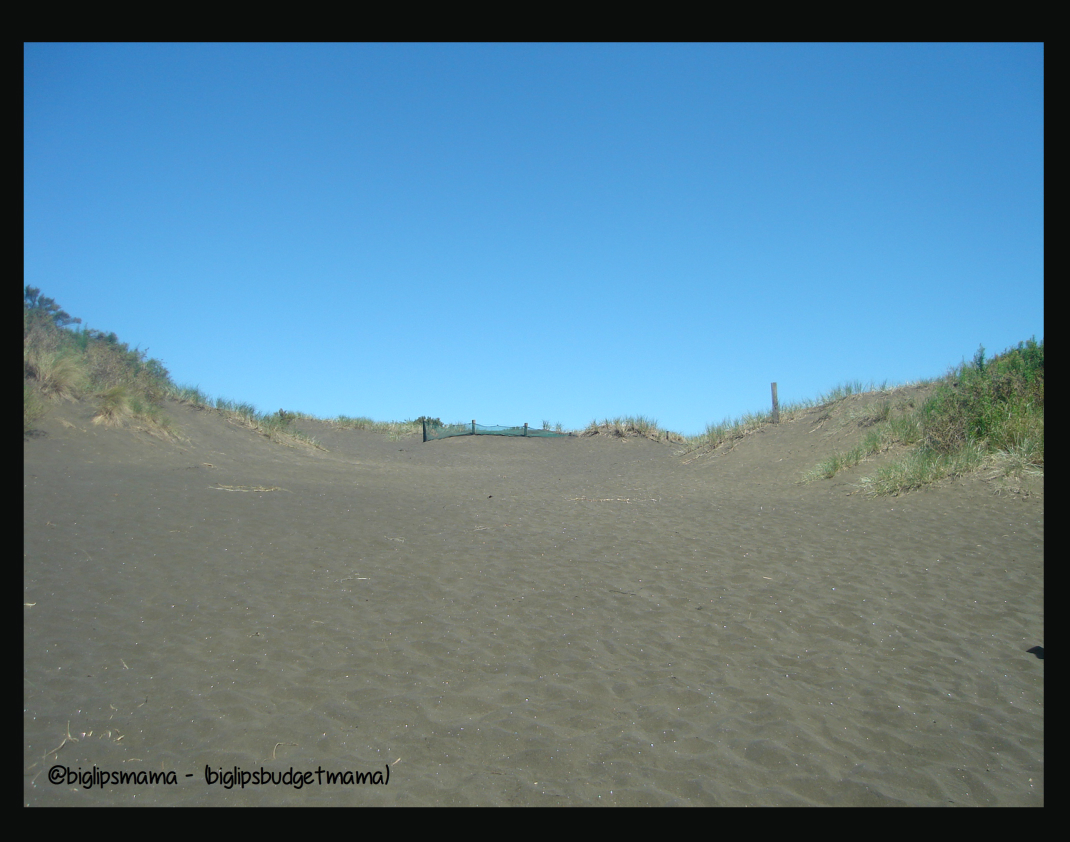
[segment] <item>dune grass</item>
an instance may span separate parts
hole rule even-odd
[[[888,397],[871,404],[863,410],[847,413],[845,422],[866,430],[861,442],[847,451],[832,454],[805,474],[804,481],[831,478],[841,471],[859,464],[869,458],[889,450],[898,445],[914,445],[920,441],[922,435],[916,413],[917,403],[913,395],[900,399],[894,396],[902,387],[889,388],[885,382],[879,389],[870,389],[869,393],[876,391]],[[828,410],[836,403],[854,394],[867,394],[867,389],[858,391],[846,392],[835,390],[827,395],[832,397],[831,401],[818,405]],[[911,384],[911,388],[929,385],[930,381]],[[827,410],[820,420],[826,420],[829,416]]]
[[[1042,473],[1044,462],[1044,342],[1032,339],[987,360],[984,349],[939,380],[910,385],[934,385],[922,403],[896,395],[900,388],[848,380],[815,399],[780,406],[780,423],[789,422],[815,407],[825,409],[824,421],[835,404],[857,395],[879,393],[882,397],[848,420],[867,430],[859,443],[845,452],[834,453],[806,473],[802,481],[826,479],[897,447],[910,452],[861,479],[860,486],[870,494],[896,494],[927,485],[942,478],[987,469],[991,477],[1019,478]],[[28,285],[24,297],[24,434],[29,434],[55,401],[92,400],[98,405],[93,424],[118,427],[131,422],[162,438],[182,438],[162,410],[163,397],[215,412],[280,444],[324,447],[297,427],[299,421],[314,421],[342,429],[368,430],[398,440],[421,435],[423,422],[442,424],[438,419],[383,421],[341,415],[328,420],[297,412],[260,413],[252,404],[208,396],[197,387],[175,385],[163,364],[117,339],[116,334],[76,327],[80,322]],[[661,428],[656,420],[640,415],[593,420],[580,434],[636,437],[682,445],[675,455],[697,457],[735,444],[773,422],[770,410],[708,424],[703,434],[687,437]],[[551,430],[551,422],[543,419],[542,430]]]
[[[35,428],[36,422],[46,414],[47,409],[39,391],[29,382],[24,382],[24,434],[30,434]]]
[[[982,347],[970,363],[964,363],[942,378],[899,386],[848,380],[816,398],[780,407],[780,423],[793,421],[802,413],[816,408],[824,410],[817,420],[826,421],[837,404],[859,394],[879,396],[878,400],[866,402],[865,408],[847,416],[848,421],[865,431],[860,442],[850,449],[832,454],[804,474],[804,483],[831,478],[878,455],[898,448],[906,453],[861,479],[858,487],[872,495],[893,495],[927,486],[941,479],[986,470],[991,478],[1002,477],[1014,480],[1042,473],[1044,462],[1044,343],[1033,338],[988,360]],[[741,440],[773,423],[771,411],[764,410],[709,424],[703,434],[685,438],[677,455],[695,458],[722,448],[731,449]],[[914,398],[916,387],[932,387],[924,399]],[[908,385],[913,392],[903,394]]]
[[[936,383],[934,391],[919,405],[894,406],[890,403],[880,405],[862,442],[848,452],[834,454],[804,475],[807,482],[830,477],[894,446],[910,448],[908,454],[860,479],[860,485],[868,494],[893,495],[926,486],[938,480],[986,469],[990,478],[1000,477],[1015,480],[1042,473],[1044,462],[1044,343],[1033,338],[988,360],[982,346],[969,363],[964,362]]]
[[[171,386],[168,372],[159,361],[148,358],[146,353],[119,341],[115,334],[77,327],[82,321],[70,316],[51,299],[41,295],[38,289],[27,286],[24,291],[24,433],[31,433],[35,423],[47,414],[48,403],[59,400],[96,402],[98,409],[93,422],[115,427],[131,421],[154,435],[168,438],[174,434],[169,421],[161,412],[159,401]]]
[[[38,347],[24,348],[24,372],[35,381],[40,395],[49,400],[77,400],[89,385],[89,380],[84,361],[71,349],[50,350]]]
[[[636,437],[641,437],[657,442],[684,442],[684,437],[677,433],[662,429],[656,420],[640,415],[635,416],[618,416],[611,419],[607,417],[600,422],[596,419],[591,421],[582,433],[583,436],[606,434],[619,438]],[[544,422],[544,429],[549,429],[548,422]],[[557,424],[557,430],[561,432],[561,425]]]
[[[722,447],[731,448],[740,440],[774,423],[771,409],[763,411],[747,413],[734,418],[728,417],[719,422],[708,424],[704,432],[695,436],[679,437],[684,446],[677,453],[681,456],[697,454],[694,458]],[[828,407],[852,395],[875,391],[888,392],[887,380],[878,385],[855,380],[842,383],[816,398],[779,405],[779,419],[781,423],[793,421],[803,413],[816,407]]]
[[[228,421],[256,432],[273,442],[289,446],[300,445],[326,450],[321,444],[295,426],[298,420],[315,420],[311,415],[281,411],[274,413],[259,412],[253,404],[219,397],[213,399],[198,387],[174,385],[168,393],[168,397],[209,412],[216,412]]]
[[[102,424],[106,426],[120,426],[124,419],[134,413],[127,387],[123,385],[117,385],[103,392],[100,397],[100,406],[97,414],[93,419],[93,424]]]
[[[686,456],[694,454],[693,459],[724,446],[731,448],[742,439],[773,423],[771,408],[769,411],[746,413],[735,418],[726,418],[719,422],[708,424],[703,433],[689,437],[679,436],[677,440],[684,446],[676,452],[678,456]],[[779,406],[780,419],[781,423],[793,420],[803,411],[818,404],[814,401],[804,401]]]
[[[422,435],[422,424],[423,418],[413,420],[397,421],[376,421],[367,417],[350,417],[341,415],[334,419],[328,419],[326,423],[344,429],[357,429],[386,435],[393,440],[397,440]]]
[[[197,388],[177,386],[161,362],[148,357],[145,352],[121,342],[115,334],[78,326],[82,321],[72,317],[37,289],[27,285],[24,291],[24,434],[32,433],[35,423],[47,414],[49,403],[60,400],[84,400],[96,404],[93,424],[120,428],[129,424],[164,439],[183,438],[163,411],[162,402],[165,397],[219,412],[229,419],[255,430],[274,441],[319,445],[293,427],[294,418],[259,413],[251,404],[219,399],[213,401]]]

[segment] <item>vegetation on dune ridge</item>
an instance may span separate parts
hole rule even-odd
[[[252,404],[223,398],[213,399],[196,387],[172,385],[168,397],[181,403],[191,405],[203,411],[217,413],[231,422],[255,431],[276,443],[287,445],[301,444],[325,450],[315,439],[307,435],[296,426],[297,419],[314,420],[306,414],[286,412],[280,409],[277,413],[261,413]]]
[[[686,438],[677,433],[662,429],[655,420],[640,416],[619,416],[613,419],[605,418],[600,422],[596,419],[591,421],[581,434],[582,436],[609,435],[620,438],[633,437],[641,437],[657,442],[683,443]],[[544,421],[544,430],[548,428]],[[557,427],[560,432],[561,425]]]
[[[1009,480],[1013,485],[1026,476],[1042,476],[1044,461],[1044,341],[1033,338],[988,360],[982,345],[970,363],[963,363],[942,378],[892,387],[852,381],[838,386],[816,399],[780,407],[780,423],[795,421],[812,410],[820,410],[819,421],[828,420],[834,407],[852,396],[873,396],[862,413],[848,413],[845,422],[865,431],[859,444],[847,451],[835,453],[805,473],[803,482],[826,479],[892,449],[905,451],[900,458],[880,466],[872,475],[862,477],[858,487],[872,495],[893,495],[927,486],[941,479],[986,470],[987,478]],[[766,410],[708,425],[704,434],[686,438],[677,456],[690,456],[685,463],[723,448],[730,449],[747,436],[773,424],[772,413]]]
[[[114,334],[79,326],[82,320],[72,317],[52,299],[42,295],[39,289],[27,285],[24,289],[24,434],[31,434],[37,421],[47,413],[49,404],[57,400],[88,401],[95,403],[98,409],[92,420],[94,424],[115,427],[131,424],[160,438],[182,438],[162,409],[163,398],[170,398],[221,413],[229,419],[254,429],[271,439],[283,443],[299,442],[316,446],[313,441],[292,426],[293,419],[259,413],[250,405],[220,399],[213,402],[197,389],[176,386],[162,363],[138,348],[132,349]]]
[[[115,334],[78,327],[83,321],[70,315],[38,289],[27,285],[24,289],[24,434],[31,434],[37,421],[46,415],[50,403],[60,400],[95,402],[97,410],[92,423],[116,428],[131,424],[161,438],[181,438],[170,419],[163,414],[162,402],[165,397],[220,416],[259,433],[274,442],[287,445],[301,444],[323,449],[321,445],[298,428],[299,421],[315,421],[342,429],[359,429],[384,434],[396,440],[421,434],[421,419],[401,422],[377,422],[369,418],[344,416],[323,420],[309,414],[282,410],[272,413],[261,413],[250,403],[211,397],[197,387],[176,385],[161,361],[148,358],[147,353],[121,342]]]
[[[970,363],[964,362],[939,381],[932,393],[916,410],[886,419],[870,436],[884,436],[888,442],[912,447],[905,458],[879,468],[872,476],[863,477],[860,484],[871,494],[894,494],[921,487],[948,476],[955,476],[985,469],[989,477],[1018,482],[1025,476],[1042,474],[1044,463],[1044,342],[1032,338],[988,360],[982,345]]]
[[[862,412],[848,413],[844,422],[864,431],[859,445],[832,455],[803,475],[805,483],[829,477],[894,449],[905,453],[860,480],[859,486],[870,494],[896,494],[928,485],[942,478],[985,469],[991,477],[1018,479],[1042,473],[1044,462],[1044,342],[1032,339],[987,360],[984,348],[942,378],[894,387],[850,381],[815,399],[779,407],[780,423],[792,422],[815,410],[821,410],[819,421],[829,420],[832,409],[850,397],[871,395]],[[329,420],[298,412],[259,413],[252,404],[210,397],[195,387],[176,385],[161,362],[119,341],[115,334],[86,328],[34,287],[24,287],[24,432],[28,435],[53,402],[91,400],[98,406],[92,423],[108,426],[134,425],[162,438],[181,438],[161,409],[164,397],[219,414],[280,444],[323,447],[297,427],[298,421],[311,421],[337,428],[371,431],[398,440],[420,435],[423,423],[443,425],[437,417],[385,422],[341,415]],[[709,424],[702,434],[689,437],[661,428],[655,420],[639,415],[593,420],[579,435],[586,436],[638,437],[682,446],[674,452],[688,461],[736,446],[741,440],[773,423],[771,410]],[[542,430],[551,430],[551,422],[543,420]]]
[[[774,423],[771,410],[747,413],[735,418],[726,418],[720,422],[708,424],[705,431],[698,435],[678,438],[684,445],[676,454],[680,456],[691,456],[690,461],[724,447],[731,449],[742,439]],[[888,391],[887,381],[879,385],[865,384],[860,381],[849,381],[836,387],[815,399],[779,405],[779,421],[784,423],[796,420],[803,413],[816,407],[827,407],[852,395],[875,391]]]
[[[119,341],[115,334],[78,326],[82,319],[70,317],[53,299],[43,296],[38,289],[26,285],[24,292],[24,433],[31,432],[35,422],[46,414],[49,403],[59,400],[95,400],[100,407],[93,423],[117,426],[129,418],[151,434],[166,438],[177,435],[161,411],[160,402],[172,387],[168,372],[158,360],[148,358],[146,353]]]
[[[423,416],[414,420],[396,421],[376,421],[367,417],[352,417],[340,415],[335,418],[323,420],[323,423],[342,429],[357,429],[386,435],[395,441],[410,437],[414,437],[422,434],[422,428]]]
[[[867,430],[861,442],[848,451],[834,454],[803,475],[807,482],[831,477],[893,448],[906,451],[898,458],[877,468],[874,474],[862,477],[858,486],[870,494],[893,495],[927,486],[941,479],[986,470],[989,478],[1019,483],[1023,477],[1042,475],[1044,460],[1044,343],[1033,338],[986,361],[983,345],[969,364],[965,362],[935,382],[924,400],[881,401],[861,417],[848,418]]]

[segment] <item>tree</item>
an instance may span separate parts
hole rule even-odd
[[[81,324],[82,319],[72,317],[65,311],[51,298],[42,296],[39,289],[26,285],[24,292],[24,308],[28,316],[27,325],[40,321],[49,321],[57,327],[64,327],[74,324]]]

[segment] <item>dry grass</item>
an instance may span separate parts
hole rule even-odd
[[[606,418],[601,421],[593,420],[582,433],[583,436],[608,435],[619,438],[641,437],[658,442],[684,442],[684,437],[679,434],[660,428],[656,420],[640,416],[619,416],[612,419]]]
[[[92,424],[110,427],[120,426],[126,418],[132,415],[132,409],[129,395],[125,386],[119,385],[106,390],[101,396],[101,404],[99,410],[92,420]]]
[[[36,381],[43,396],[51,400],[77,400],[82,394],[87,385],[87,378],[83,362],[75,354],[61,350],[47,350],[32,348],[24,350],[24,372]]]
[[[45,414],[46,408],[39,389],[36,385],[29,381],[24,381],[24,433],[30,433],[34,428],[35,423]]]

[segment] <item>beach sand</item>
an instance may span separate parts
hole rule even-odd
[[[682,458],[666,443],[608,437],[403,439],[300,422],[328,451],[275,444],[214,414],[172,403],[166,410],[189,441],[167,442],[135,430],[95,427],[84,404],[56,404],[24,446],[24,797],[28,805],[633,805],[1039,806],[1043,804],[1043,483],[1019,495],[975,475],[898,497],[869,498],[855,487],[872,462],[827,481],[800,484],[799,477],[857,431],[842,414],[824,418],[819,409],[747,437],[722,454]],[[240,771],[369,772],[389,783],[226,785],[205,776]],[[93,771],[172,774],[169,782],[98,783]],[[56,765],[84,776],[49,783]]]

